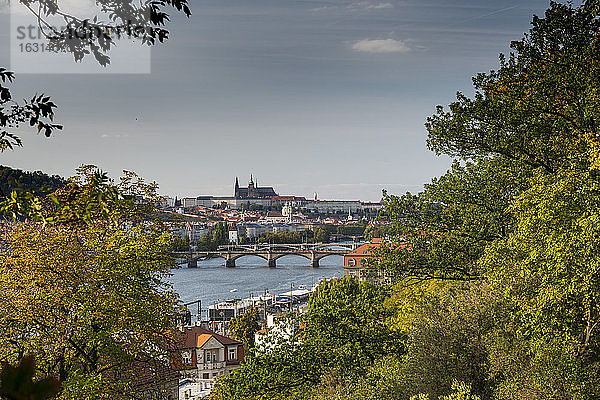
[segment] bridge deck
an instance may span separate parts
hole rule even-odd
[[[356,244],[345,245],[331,244],[325,244],[308,245],[304,244],[296,245],[281,244],[273,245],[269,245],[224,246],[217,251],[199,251],[195,250],[186,252],[174,252],[172,256],[188,259],[188,267],[196,267],[199,258],[213,256],[225,258],[227,267],[234,267],[236,259],[251,255],[260,257],[266,260],[269,267],[275,267],[277,259],[287,255],[297,255],[302,256],[310,260],[311,266],[318,267],[320,259],[330,255],[336,255],[343,256],[356,247]],[[345,249],[332,249],[329,247],[342,247]]]

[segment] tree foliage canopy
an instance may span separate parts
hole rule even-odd
[[[575,162],[583,161],[580,156],[597,146],[599,100],[597,86],[600,70],[600,42],[597,0],[587,0],[582,7],[575,8],[571,5],[552,2],[544,18],[534,17],[530,31],[524,38],[511,44],[514,53],[500,58],[500,68],[496,71],[478,74],[473,80],[475,95],[472,99],[458,93],[456,102],[450,103],[448,112],[439,106],[437,112],[427,120],[428,146],[436,152],[464,158],[500,156],[551,172]]]
[[[394,222],[388,244],[381,249],[381,269],[405,287],[424,280],[477,280],[489,285],[493,298],[478,295],[477,300],[494,323],[491,330],[480,336],[485,379],[469,381],[483,398],[518,399],[597,399],[599,360],[597,332],[599,322],[597,253],[600,212],[597,203],[600,178],[599,126],[600,2],[593,0],[578,6],[552,2],[544,17],[534,17],[530,31],[523,39],[512,43],[513,54],[501,56],[499,70],[477,75],[473,80],[475,95],[471,98],[460,93],[447,109],[440,106],[427,123],[429,149],[457,158],[450,171],[429,183],[419,195],[387,196],[385,215]],[[427,315],[419,315],[412,306],[411,317],[397,320],[413,328],[417,338],[422,338],[432,327]],[[460,355],[469,347],[463,343],[440,361],[460,363]],[[420,354],[411,339],[404,366]],[[497,313],[487,306],[495,301],[509,313]],[[425,354],[435,354],[431,337]],[[452,332],[451,326],[446,326],[439,334]],[[480,391],[478,382],[483,382],[488,391]],[[427,375],[421,367],[416,379]],[[409,320],[415,317],[422,322],[416,325]],[[435,362],[421,364],[433,368]]]
[[[53,191],[65,185],[66,184],[66,180],[58,175],[50,176],[40,171],[30,172],[20,170],[5,166],[0,166],[0,197],[8,195],[14,190],[19,191],[29,191],[41,193]]]
[[[228,326],[228,328],[234,338],[244,343],[246,351],[254,347],[255,341],[255,333],[260,330],[258,308],[253,308],[241,316],[230,320]]]
[[[0,152],[22,145],[22,141],[15,131],[20,127],[26,124],[37,129],[38,133],[42,131],[47,138],[56,130],[62,130],[62,125],[53,123],[55,113],[56,105],[49,96],[35,94],[32,98],[21,103],[14,100],[7,84],[13,82],[14,78],[14,73],[4,68],[0,67]]]
[[[170,236],[162,226],[151,221],[154,188],[129,173],[116,185],[91,166],[84,166],[79,177],[71,179],[66,186],[44,198],[40,198],[35,221],[3,224],[0,257],[0,331],[0,360],[14,361],[28,354],[35,355],[38,374],[56,376],[62,381],[61,399],[129,398],[141,390],[141,375],[154,380],[163,369],[171,349],[167,332],[173,328],[177,314],[177,296],[165,286],[163,278],[173,264],[170,254]]]
[[[372,361],[389,351],[395,351],[402,346],[402,338],[392,333],[389,327],[385,322],[392,310],[385,307],[386,289],[364,282],[360,283],[351,278],[345,278],[341,280],[333,280],[319,286],[318,292],[310,299],[308,312],[303,316],[290,315],[291,335],[287,340],[278,340],[276,345],[251,352],[243,367],[220,379],[212,398],[221,400],[254,399],[304,399],[317,388],[323,376],[332,371],[337,371],[345,377],[356,377],[365,374]]]

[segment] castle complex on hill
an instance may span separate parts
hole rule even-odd
[[[217,206],[226,206],[231,209],[240,209],[253,204],[259,206],[266,208],[277,205],[273,200],[279,197],[272,187],[260,187],[255,183],[252,174],[250,180],[246,188],[240,187],[238,178],[235,179],[234,192],[234,196],[200,196],[193,198],[182,198],[181,203],[182,207],[186,208],[198,206],[210,207]]]
[[[238,178],[236,176],[234,187],[234,196],[200,196],[180,199],[182,208],[199,207],[212,207],[217,206],[232,209],[246,209],[259,206],[264,209],[275,208],[282,208],[286,206],[297,209],[304,209],[311,212],[315,212],[324,214],[340,212],[353,213],[364,211],[376,212],[382,206],[381,203],[368,203],[355,200],[351,201],[345,200],[330,200],[326,201],[314,199],[315,200],[308,200],[304,197],[292,196],[281,196],[276,193],[273,187],[260,187],[251,174],[247,187],[240,187]]]

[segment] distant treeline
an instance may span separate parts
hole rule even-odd
[[[66,181],[65,179],[57,175],[50,176],[40,171],[30,172],[5,166],[0,166],[0,197],[5,196],[12,192],[14,190],[20,191],[27,190],[41,193],[53,191],[65,185]]]
[[[331,235],[362,236],[365,232],[366,224],[344,225],[324,224],[324,225],[317,227],[313,230],[309,229],[303,232],[288,232],[264,233],[257,237],[256,241],[260,243],[272,243],[276,244],[289,243],[302,243],[327,242],[331,241]]]

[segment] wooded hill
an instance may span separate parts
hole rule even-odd
[[[40,171],[31,172],[0,165],[0,196],[6,196],[14,190],[21,191],[28,190],[38,192],[46,192],[55,190],[65,185],[66,181],[65,179],[57,175],[50,176]]]

